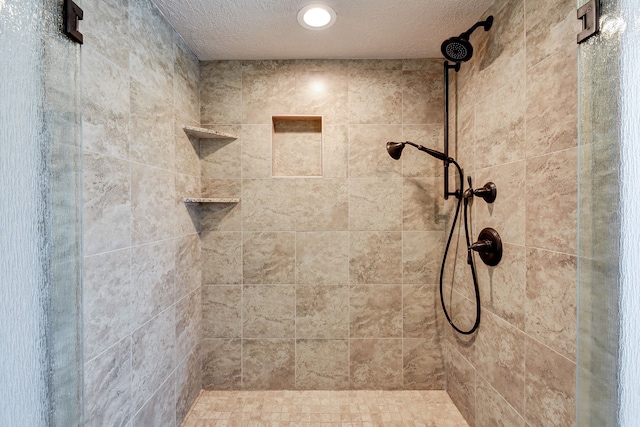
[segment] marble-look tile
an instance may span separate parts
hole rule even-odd
[[[439,80],[442,76],[441,72],[443,67],[442,60],[435,58],[412,58],[408,59],[402,59],[402,71],[426,71],[439,72],[438,77]]]
[[[78,3],[81,7],[90,12],[93,19],[92,25],[84,26],[82,29],[84,45],[87,49],[83,52],[83,58],[91,51],[96,51],[103,55],[118,66],[124,69],[128,69],[129,65],[130,40],[129,27],[129,0],[115,0],[93,1],[87,2],[86,0]]]
[[[526,105],[524,77],[516,74],[512,76],[508,82],[496,92],[483,99],[477,104],[475,128],[476,136],[476,167],[483,168],[498,164],[512,162],[525,159],[526,155],[525,134],[525,109]]]
[[[184,359],[191,353],[197,350],[202,337],[202,294],[200,288],[180,300],[176,304],[175,336],[176,344],[176,361],[180,362]]]
[[[572,50],[576,51],[575,36],[582,30],[580,21],[576,20],[576,5],[572,2],[557,0],[544,0],[535,2],[525,1],[527,59],[527,68],[533,66],[552,54],[571,46]],[[565,67],[569,69],[576,67]]]
[[[181,111],[174,109],[174,165],[176,172],[200,178],[201,174],[200,161],[200,139],[186,134],[184,130],[184,125],[198,127],[200,123],[199,120],[191,118]]]
[[[349,144],[348,129],[348,125],[335,125],[328,124],[323,125],[324,173],[324,178],[346,178],[348,174],[348,150]]]
[[[403,71],[403,99],[402,122],[405,124],[442,124],[444,120],[443,110],[444,106],[444,89],[442,77],[443,69],[434,67],[421,70]]]
[[[525,247],[503,243],[503,258],[497,266],[493,267],[486,266],[477,258],[476,268],[480,291],[482,306],[519,329],[524,330],[525,325],[526,279],[527,264]]]
[[[405,232],[403,234],[403,284],[431,284],[438,283],[442,261],[442,256],[444,248],[443,232]]]
[[[175,387],[175,376],[171,375],[161,386],[149,400],[132,419],[131,427],[145,427],[149,426],[166,427],[171,427],[176,425],[176,415],[175,408],[176,404]]]
[[[130,2],[130,69],[132,76],[139,78],[151,87],[163,98],[169,101],[173,98],[174,53],[173,44],[173,30],[171,26],[151,0],[138,0]]]
[[[521,161],[513,163],[500,165],[476,171],[473,183],[474,188],[480,188],[489,182],[493,182],[497,189],[497,197],[493,203],[487,203],[479,198],[475,198],[473,204],[475,217],[474,222],[485,227],[492,227],[499,232],[503,242],[519,245],[525,245],[526,216],[525,218],[527,194],[525,192],[526,161]]]
[[[242,385],[243,389],[257,390],[261,389],[274,390],[291,390],[295,388],[295,339],[263,339],[261,340],[243,340],[242,357],[243,372],[242,377]]]
[[[202,255],[202,283],[206,285],[227,284],[241,284],[243,280],[243,254],[242,233],[238,232],[226,232],[204,231],[201,233]]]
[[[200,96],[199,92],[200,70],[200,62],[196,55],[193,53],[181,36],[174,31],[173,34],[174,56],[174,97],[175,109],[184,113],[189,117],[200,122]]]
[[[532,248],[527,251],[526,298],[526,325],[524,330],[533,338],[545,344],[571,360],[575,360],[576,354],[577,258],[574,256]]]
[[[240,179],[242,176],[241,159],[242,153],[242,143],[236,139],[202,139],[200,142],[200,160],[202,176],[208,180],[213,179]],[[224,126],[218,125],[214,127],[216,131],[225,132],[234,135],[239,135],[241,128],[239,125],[229,126]]]
[[[160,314],[132,334],[132,347],[131,351],[132,357],[132,399],[133,409],[137,412],[166,379],[175,367],[175,308],[170,308]]]
[[[489,313],[485,313],[482,319],[482,324],[476,344],[476,368],[489,383],[521,414],[524,410],[525,362],[525,335],[519,330],[500,319]]]
[[[518,427],[525,427],[525,421],[508,403],[503,397],[480,376],[478,375],[476,389],[476,417],[475,421],[477,426],[495,426],[500,425]]]
[[[403,318],[402,307],[402,285],[357,285],[350,288],[349,307],[350,338],[393,338],[402,337],[402,322]]]
[[[295,180],[295,222],[297,231],[347,231],[349,226],[349,194],[347,179],[314,179],[310,178]]]
[[[447,287],[445,287],[444,292],[445,304],[452,323],[459,329],[463,331],[470,331],[474,325],[476,320],[476,307],[475,300],[472,301]],[[476,349],[478,342],[478,337],[482,330],[484,323],[484,318],[487,313],[481,311],[481,319],[478,331],[471,334],[461,334],[454,330],[452,326],[448,324],[443,312],[441,317],[443,324],[443,335],[446,339],[451,349],[454,350],[474,366],[476,365]]]
[[[154,89],[135,80],[131,80],[131,106],[129,128],[129,159],[136,162],[169,170],[173,170],[175,166],[175,133],[173,107],[170,101],[164,98]]]
[[[292,184],[291,180],[269,179],[242,180],[242,225],[244,231],[295,231],[295,216],[294,199],[291,195]]]
[[[269,124],[254,125],[246,124],[242,125],[239,137],[239,141],[241,145],[242,154],[241,158],[242,164],[242,177],[245,179],[258,179],[271,178],[271,139],[272,125],[269,117]]]
[[[386,143],[389,141],[403,141],[402,125],[349,125],[349,131],[348,172],[350,178],[398,178],[402,176],[402,162],[392,159],[386,151]]]
[[[131,204],[130,191],[131,187],[130,164],[124,161],[92,153],[84,152],[83,157],[83,228],[84,242],[83,247],[85,256],[127,247],[131,244]]]
[[[529,425],[559,426],[570,426],[575,425],[576,386],[576,365],[570,361],[532,339],[526,338],[526,388],[525,392],[526,400],[526,410],[525,419]]]
[[[175,236],[182,236],[196,233],[201,229],[200,210],[200,206],[196,204],[184,204],[184,198],[198,197],[200,194],[200,181],[199,177],[180,174],[175,174],[175,218],[176,224],[174,232]]]
[[[196,234],[182,237],[176,240],[175,280],[176,298],[181,298],[200,287],[202,282],[201,251],[200,237]]]
[[[245,284],[295,284],[295,233],[287,232],[280,232],[251,233],[245,232],[243,236],[243,276]]]
[[[200,206],[201,224],[202,230],[211,231],[242,231],[242,202],[237,203],[219,204],[204,204]],[[202,180],[202,197],[215,198],[241,198],[242,194],[242,180],[234,179],[211,180],[204,178]]]
[[[576,254],[577,239],[576,235],[577,225],[577,148],[567,150],[529,159],[527,161],[526,191],[527,195],[526,207],[527,227],[526,233],[527,245],[544,249],[572,254]],[[548,226],[553,223],[553,227]]]
[[[295,112],[302,114],[314,114],[323,116],[323,122],[334,124],[346,124],[348,119],[348,74],[346,70],[316,71],[309,71],[302,72],[296,76],[295,105]]]
[[[402,232],[351,232],[350,243],[350,255],[349,278],[351,284],[393,284],[402,282]]]
[[[242,73],[242,123],[249,124],[271,124],[271,116],[278,115],[288,114],[294,110],[295,100],[295,74],[284,69],[274,71],[247,71]]]
[[[349,232],[301,232],[296,234],[296,284],[323,285],[336,285],[348,283],[349,259],[348,253],[349,247]]]
[[[352,69],[349,73],[349,123],[356,124],[393,124],[402,123],[402,100],[403,76],[401,71],[373,70],[358,70]]]
[[[442,343],[437,339],[413,338],[406,338],[402,340],[403,350],[403,389],[432,390],[440,390],[444,388],[445,384],[444,359],[442,348]]]
[[[194,404],[202,389],[202,378],[200,353],[198,349],[195,349],[179,364],[176,370],[176,425],[181,426],[187,414]]]
[[[530,157],[561,150],[577,146],[578,134],[577,124],[578,120],[578,84],[577,67],[566,66],[577,63],[577,49],[572,42],[569,49],[564,49],[548,57],[537,65],[527,70],[527,93],[526,116],[527,129],[526,138],[527,156]]]
[[[296,338],[317,339],[321,338],[328,339],[346,339],[349,335],[349,290],[346,285],[334,286],[310,285],[297,285],[296,290],[296,320],[295,324],[296,330],[295,334]]]
[[[476,158],[476,139],[475,126],[476,112],[475,103],[460,106],[456,113],[457,127],[449,125],[454,129],[450,129],[449,142],[449,149],[455,159],[468,171],[477,171]],[[455,169],[450,168],[450,175],[455,175]],[[452,117],[449,121],[453,121]],[[457,103],[460,105],[460,101]]]
[[[350,389],[381,389],[388,390],[401,389],[403,382],[402,351],[402,339],[350,339]]]
[[[476,379],[477,375],[476,371],[465,358],[456,351],[449,349],[446,353],[445,361],[446,379],[446,390],[451,399],[470,426],[475,426],[476,402]]]
[[[131,251],[131,274],[133,286],[132,291],[132,303],[134,328],[137,328],[168,307],[174,302],[175,290],[175,240],[165,240],[159,242],[133,247]]]
[[[274,130],[272,136],[272,177],[323,177],[323,143],[322,120],[274,120]]]
[[[90,427],[115,426],[124,427],[129,421],[132,415],[131,398],[131,342],[129,338],[119,342],[96,358],[86,363],[84,367],[84,402],[85,426]]]
[[[242,340],[238,339],[203,339],[202,344],[202,387],[206,390],[236,390],[241,388],[242,374]]]
[[[280,285],[276,286],[264,285],[257,286],[244,286],[242,298],[242,338],[289,338],[295,336],[296,305],[296,290],[294,285]]]
[[[444,211],[444,204],[442,196],[442,178],[408,178],[403,180],[402,199],[403,197],[403,229],[406,231],[441,231],[444,227],[444,223],[448,216]]]
[[[401,158],[403,174],[404,177],[441,177],[443,173],[443,169],[442,162],[424,153],[418,152],[410,146]],[[444,131],[444,126],[440,124],[438,125],[431,124],[427,125],[403,125],[403,140],[408,141],[439,151],[443,151]]]
[[[402,207],[403,179],[350,179],[349,184],[349,229],[353,231],[402,231]]]
[[[200,78],[201,120],[203,124],[238,124],[242,122],[242,73],[239,61],[201,61]]]
[[[203,337],[206,339],[219,338],[242,338],[242,286],[203,286],[202,305],[202,321]]]
[[[441,330],[442,325],[438,325],[438,311],[441,310],[438,292],[437,285],[416,285],[403,285],[403,336],[406,338],[433,338],[441,335]]]
[[[131,194],[132,216],[132,244],[139,244],[171,237],[175,232],[175,219],[173,213],[175,209],[175,174],[159,169],[136,164],[131,164]]]
[[[129,77],[128,71],[116,65],[102,56],[96,51],[88,50],[83,53],[82,68],[83,109],[82,132],[82,144],[84,149],[127,160],[129,152],[129,110],[130,106]]]
[[[349,388],[349,356],[347,340],[296,340],[296,390],[343,390]]]
[[[348,61],[348,69],[355,71],[380,70],[403,70],[403,60],[399,59],[355,59]]]
[[[83,312],[84,328],[83,332],[84,354],[85,359],[89,360],[130,333],[132,314],[131,310],[132,290],[130,264],[130,249],[126,249],[84,258],[83,279]]]

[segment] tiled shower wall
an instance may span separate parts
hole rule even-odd
[[[199,349],[201,287],[200,254],[197,214],[187,210],[181,198],[200,194],[200,171],[197,140],[193,144],[180,129],[183,124],[199,125],[198,61],[149,0],[83,0],[84,18],[80,26],[86,38],[82,50],[83,130],[84,156],[84,302],[85,426],[164,426],[179,425],[201,389]]]
[[[444,213],[441,192],[441,162],[409,148],[400,162],[390,159],[384,147],[388,140],[409,140],[434,148],[442,147],[443,117],[442,60],[335,60],[331,61],[230,61],[201,63],[201,124],[238,135],[238,140],[202,141],[201,164],[203,197],[241,197],[241,203],[203,208],[202,246],[203,250],[203,385],[204,389],[439,389],[444,388],[444,361],[436,286],[443,244]],[[323,177],[272,177],[272,115],[323,115]],[[317,156],[301,155],[289,169],[304,175],[307,161],[314,161],[312,170],[317,170]]]
[[[494,26],[488,33],[478,32],[471,38],[476,50],[473,60],[463,65],[457,79],[457,157],[478,188],[490,181],[496,182],[498,198],[492,206],[479,199],[474,201],[473,211],[474,237],[485,227],[493,227],[502,235],[505,256],[497,267],[490,268],[482,264],[478,267],[483,313],[479,332],[466,339],[447,330],[447,390],[471,426],[505,425],[514,426],[570,426],[575,424],[576,295],[577,125],[577,52],[576,37],[581,25],[576,19],[575,2],[567,0],[497,0],[487,13],[495,16]],[[475,311],[471,281],[465,261],[467,251],[460,248],[450,301],[455,320],[465,327],[472,324]]]

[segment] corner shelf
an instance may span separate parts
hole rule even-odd
[[[239,198],[185,198],[184,201],[185,204],[232,204],[241,202]]]
[[[187,135],[202,139],[238,139],[235,135],[210,129],[191,126],[184,125],[183,129]]]

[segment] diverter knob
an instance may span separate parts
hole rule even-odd
[[[502,244],[501,239],[497,231],[492,228],[485,228],[480,233],[477,241],[469,246],[468,251],[472,250],[478,252],[480,257],[485,264],[491,266],[495,266],[500,262],[502,255]]]

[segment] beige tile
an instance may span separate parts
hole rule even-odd
[[[383,389],[387,390],[398,389],[402,387],[402,339],[352,339],[350,342],[350,388],[355,389]]]
[[[508,403],[503,397],[480,376],[477,378],[476,397],[476,425],[481,426],[485,426],[500,425],[518,427],[525,427],[525,421]]]
[[[183,129],[185,125],[192,126],[199,126],[199,120],[191,119],[184,113],[178,110],[174,110],[174,152],[175,156],[174,163],[176,171],[179,173],[201,178],[200,163],[200,140],[185,133]]]
[[[196,234],[185,236],[177,239],[176,244],[175,276],[176,284],[176,298],[181,298],[200,287],[202,282],[202,275],[201,254],[202,254],[200,237]]]
[[[203,124],[234,124],[241,123],[242,119],[242,75],[240,66],[240,62],[236,61],[201,61],[200,80],[201,114],[201,119]]]
[[[552,348],[571,360],[576,360],[576,340],[577,258],[573,256],[531,248],[527,251],[526,302],[526,323],[525,330],[530,336]]]
[[[402,232],[351,232],[350,241],[349,279],[351,284],[388,284],[401,283],[402,279]]]
[[[176,201],[175,188],[175,174],[159,169],[137,164],[131,164],[131,198],[132,220],[132,244],[139,244],[162,239],[166,239],[175,235],[175,205]]]
[[[258,233],[248,233],[243,233],[243,275],[245,284],[295,284],[295,233],[284,232],[278,233],[272,232]]]
[[[296,234],[296,284],[325,285],[339,285],[348,283],[349,254],[349,232],[305,232]]]
[[[84,45],[89,48],[82,54],[85,55],[89,50],[98,52],[120,67],[124,69],[128,68],[129,64],[130,44],[129,21],[129,8],[127,4],[121,0],[110,0],[106,1],[91,3],[91,12],[97,21],[91,26],[86,26],[82,29]],[[82,7],[84,2],[77,3]]]
[[[278,286],[261,285],[257,286],[243,286],[242,308],[243,338],[291,338],[295,336],[296,304],[296,291],[294,285],[282,285]]]
[[[351,287],[349,300],[350,304],[349,312],[350,324],[350,338],[383,338],[402,337],[402,285],[357,285]]]
[[[357,71],[368,70],[403,70],[403,61],[399,59],[359,59],[355,60],[349,60],[348,66],[349,70]]]
[[[349,385],[349,356],[347,340],[300,340],[296,340],[296,389],[325,390],[338,390],[347,389]]]
[[[420,70],[403,71],[403,99],[402,122],[405,124],[442,124],[444,117],[443,113],[444,103],[444,91],[442,75],[443,71],[441,67],[430,67]]]
[[[525,2],[527,58],[527,67],[533,66],[549,56],[570,46],[575,52],[576,48],[576,35],[582,30],[580,21],[576,20],[576,4],[560,0],[544,0],[539,2]]]
[[[220,284],[224,285],[235,284],[241,284],[243,280],[242,233],[238,232],[226,232],[204,231],[201,234],[202,250],[202,258],[203,284],[208,285],[213,285]]]
[[[575,364],[532,339],[526,338],[526,362],[527,366],[526,377],[526,412],[525,417],[529,425],[560,426],[566,426],[575,425],[575,392],[576,388],[575,375],[576,368]]]
[[[444,246],[443,236],[442,232],[403,232],[403,284],[433,284],[438,283],[442,261]]]
[[[178,366],[176,372],[176,422],[179,426],[184,421],[189,411],[195,403],[202,390],[201,359],[199,349],[190,353]]]
[[[348,173],[348,150],[349,146],[348,125],[334,125],[326,123],[323,128],[324,162],[324,178],[346,178]]]
[[[482,322],[476,345],[476,368],[482,375],[509,403],[518,413],[523,413],[524,407],[525,363],[525,335],[519,330],[513,327],[502,320],[489,313],[485,312],[482,318]]]
[[[242,362],[242,341],[239,339],[202,339],[202,387],[206,390],[232,390],[241,388]]]
[[[296,79],[295,104],[295,112],[303,114],[313,114],[322,115],[324,122],[334,124],[347,124],[348,116],[348,75],[346,69],[330,70],[325,71],[328,67],[321,67],[323,71],[304,71],[297,75]]]
[[[202,295],[202,328],[204,339],[223,338],[242,338],[242,286],[203,286]]]
[[[200,61],[187,45],[180,35],[173,31],[174,53],[174,107],[176,112],[180,111],[199,123],[201,115],[200,110],[200,96],[199,92],[200,74]]]
[[[349,229],[353,231],[402,231],[402,179],[350,179],[349,184]]]
[[[445,304],[451,320],[456,327],[461,330],[466,332],[471,330],[475,324],[476,318],[476,307],[475,300],[470,300],[462,296],[457,292],[452,292],[449,288],[445,288]],[[440,318],[444,324],[443,329],[443,333],[451,348],[463,357],[470,363],[476,366],[476,349],[478,345],[478,341],[479,331],[469,334],[460,334],[449,325],[443,314]],[[483,328],[487,314],[486,310],[481,312],[480,324],[479,328]]]
[[[442,325],[438,325],[438,313],[441,309],[437,285],[403,285],[403,336],[406,338],[431,338],[439,336]]]
[[[527,171],[526,184],[527,200],[526,205],[527,227],[526,233],[527,245],[545,249],[574,254],[576,253],[577,205],[576,201],[577,187],[577,149],[567,150],[527,160]],[[550,228],[549,224],[555,225]]]
[[[403,180],[403,229],[406,231],[438,231],[443,230],[446,216],[443,210],[444,205],[442,193],[442,178],[408,178]]]
[[[402,88],[403,76],[401,71],[375,70],[350,70],[349,75],[349,123],[356,124],[396,124],[402,122]]]
[[[577,67],[566,66],[577,62],[577,48],[572,43],[569,49],[564,49],[548,57],[537,65],[527,70],[527,96],[526,115],[527,127],[526,144],[528,157],[557,151],[577,146],[578,98],[578,84]]]
[[[310,119],[308,120],[274,120],[274,130],[272,134],[272,177],[323,177],[323,133],[321,120]]]
[[[348,191],[348,182],[343,179],[300,179],[295,181],[295,219],[297,231],[348,231],[349,196]],[[289,182],[289,190],[286,192],[290,199],[291,191]]]
[[[424,153],[419,152],[412,147],[407,147],[401,159],[404,177],[429,177],[442,176],[443,167],[442,162]],[[435,150],[443,152],[444,128],[443,124],[431,124],[427,125],[403,125],[403,139]],[[454,145],[450,142],[451,146]]]
[[[402,126],[398,125],[349,125],[349,155],[348,162],[350,178],[397,178],[401,176],[402,172],[402,162],[392,159],[388,154],[386,150],[386,143],[389,141],[402,141]]]
[[[243,230],[250,231],[295,231],[295,213],[294,200],[291,196],[292,187],[294,183],[289,180],[267,179],[253,179],[251,180],[243,180],[242,187],[242,218]]]
[[[212,204],[202,204],[200,207],[200,214],[201,226],[203,230],[212,231],[241,231],[242,227],[242,201],[238,203]],[[203,178],[201,183],[202,189],[202,197],[209,198],[236,198],[241,199],[242,195],[242,180],[236,179],[232,179],[210,180]]]
[[[202,337],[202,293],[200,288],[176,302],[176,317],[175,324],[176,346],[176,363],[180,364],[186,358],[194,351],[198,351]]]
[[[448,350],[446,356],[446,389],[451,399],[470,426],[475,426],[476,402],[476,380],[477,374],[475,369],[458,353],[454,350]]]
[[[203,179],[240,179],[242,176],[241,161],[242,149],[242,142],[237,139],[200,139],[200,158],[201,172]],[[215,131],[225,132],[234,135],[239,135],[241,128],[238,124],[234,126],[215,126]]]
[[[264,339],[262,340],[243,340],[242,362],[243,366],[242,385],[244,389],[291,390],[295,388],[295,339]]]
[[[243,123],[239,137],[239,142],[241,143],[242,157],[242,177],[246,179],[267,178],[271,177],[271,123],[269,120],[268,124],[255,125]]]
[[[349,290],[347,286],[330,286],[298,285],[296,291],[296,337],[310,339],[317,338],[334,339],[344,339],[349,337]]]
[[[294,110],[295,104],[295,74],[284,69],[273,71],[245,71],[242,75],[242,122],[246,124],[271,124],[271,116],[291,114]]]
[[[449,151],[451,156],[462,166],[468,171],[477,171],[475,123],[476,113],[475,103],[468,104],[464,104],[460,101],[458,101],[459,108],[456,119],[458,123],[456,129],[450,129],[449,142]],[[451,166],[449,174],[454,175],[458,172]],[[454,120],[450,117],[450,123]]]
[[[444,359],[442,344],[438,339],[412,338],[406,338],[402,340],[403,344],[403,389],[432,390],[434,389],[439,390],[444,388],[445,384]]]
[[[193,197],[198,197],[200,193],[200,178],[194,176],[179,174],[175,174],[175,219],[176,223],[174,233],[177,237],[197,233],[201,228],[201,223],[200,206],[193,204],[185,204],[183,199]]]

